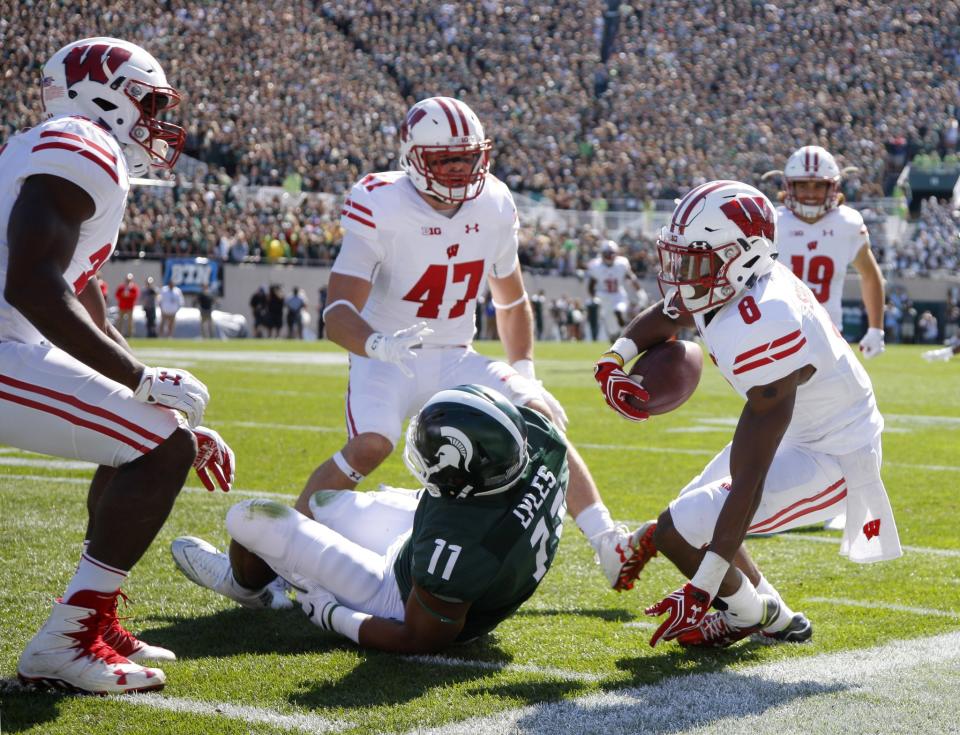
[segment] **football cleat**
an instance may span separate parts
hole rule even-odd
[[[781,630],[774,632],[761,629],[752,635],[752,641],[774,644],[779,643],[803,643],[809,641],[813,634],[813,625],[803,613],[796,613],[791,619],[787,626]]]
[[[26,685],[37,684],[94,694],[120,694],[163,689],[166,675],[159,669],[143,667],[121,655],[103,640],[103,634],[115,616],[117,593],[104,593],[87,590],[82,590],[72,595],[68,602],[56,601],[50,616],[40,630],[28,644],[20,659],[17,670],[20,681]]]
[[[147,661],[176,661],[176,655],[168,649],[158,646],[151,645],[137,638],[122,625],[117,614],[117,602],[115,598],[113,607],[106,615],[106,624],[102,636],[104,641],[118,653],[135,663],[143,663]],[[127,601],[126,595],[121,592],[117,595]]]
[[[177,566],[186,577],[196,584],[225,596],[250,609],[281,609],[293,607],[292,601],[286,596],[282,580],[278,579],[260,590],[245,590],[234,579],[229,557],[201,538],[189,536],[175,538],[171,545],[171,553]]]
[[[632,534],[622,525],[603,533],[595,549],[597,559],[612,589],[619,591],[630,590],[634,587],[635,581],[649,560],[658,554],[653,542],[653,535],[656,529],[656,521],[650,521],[643,524]]]
[[[751,635],[776,620],[780,613],[780,603],[774,596],[760,595],[763,605],[763,615],[757,623],[744,627],[738,627],[726,611],[718,611],[707,615],[698,626],[682,632],[675,638],[679,644],[686,647],[702,647],[725,648]]]

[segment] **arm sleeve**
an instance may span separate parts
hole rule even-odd
[[[515,203],[508,189],[504,185],[505,199],[502,212],[505,222],[501,239],[498,243],[498,250],[492,263],[490,271],[492,276],[496,278],[502,278],[511,274],[519,265],[518,254],[519,236],[519,221]]]

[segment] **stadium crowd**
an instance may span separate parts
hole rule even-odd
[[[339,194],[364,172],[395,167],[397,123],[411,101],[434,94],[460,96],[477,111],[495,142],[493,170],[516,190],[549,199],[560,209],[639,209],[647,199],[671,198],[701,180],[730,177],[757,182],[764,171],[782,167],[786,155],[800,144],[819,143],[861,170],[844,181],[848,199],[889,193],[901,165],[919,152],[956,152],[960,75],[960,2],[918,3],[905,0],[742,2],[723,0],[708,6],[688,0],[635,4],[583,0],[453,3],[413,0],[404,3],[219,0],[190,5],[83,0],[19,3],[1,0],[0,45],[4,82],[0,96],[0,136],[37,120],[39,63],[64,42],[96,32],[136,39],[167,63],[170,78],[186,92],[186,103],[172,115],[188,129],[187,154],[207,164],[206,189],[135,194],[120,251],[328,259],[337,253],[336,213],[310,201],[304,208],[238,202],[224,184],[269,185]],[[528,234],[523,246],[532,264],[562,272],[586,256],[590,234],[546,229]],[[571,240],[582,250],[571,255]]]

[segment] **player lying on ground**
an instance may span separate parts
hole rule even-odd
[[[185,139],[185,130],[156,118],[180,100],[155,58],[136,45],[112,38],[92,38],[73,43],[58,51],[43,68],[42,91],[46,120],[0,144],[0,399],[0,443],[32,451],[99,464],[88,493],[88,529],[77,569],[45,624],[28,644],[17,665],[20,680],[97,693],[116,693],[163,688],[163,671],[139,665],[146,660],[174,660],[173,652],[141,642],[121,626],[116,613],[119,588],[163,524],[193,465],[209,489],[214,488],[208,469],[224,491],[232,481],[232,453],[215,432],[198,426],[209,397],[205,385],[184,370],[148,368],[132,355],[123,337],[109,322],[96,274],[114,249],[125,206],[130,174],[143,176],[152,168],[172,168]]]
[[[227,528],[233,540],[229,557],[198,538],[182,537],[173,541],[172,554],[180,570],[193,581],[250,607],[279,606],[269,586],[278,574],[298,589],[298,598],[312,623],[347,637],[365,647],[404,653],[434,652],[454,642],[470,640],[491,631],[531,596],[553,562],[562,529],[568,476],[566,444],[562,435],[542,414],[525,407],[515,407],[496,391],[478,386],[461,386],[436,393],[409,423],[404,460],[425,491],[385,489],[375,492],[319,490],[309,499],[312,519],[273,501],[251,500],[236,504],[227,515]],[[239,544],[256,555],[236,555]]]
[[[746,401],[731,441],[660,515],[652,541],[691,582],[647,610],[647,615],[668,615],[650,641],[673,640],[687,646],[727,646],[757,631],[777,640],[808,640],[813,630],[803,614],[793,612],[748,556],[743,543],[746,534],[779,532],[821,521],[845,509],[848,521],[840,552],[856,562],[869,562],[897,558],[901,553],[896,527],[880,474],[882,421],[868,376],[807,286],[775,259],[776,213],[767,198],[755,188],[734,181],[714,181],[693,189],[680,201],[658,242],[661,267],[659,281],[665,299],[638,316],[595,367],[607,404],[630,420],[647,418],[627,398],[645,399],[645,392],[625,375],[622,366],[653,345],[672,338],[684,327],[695,326],[723,376]]]

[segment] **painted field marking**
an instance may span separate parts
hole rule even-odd
[[[775,534],[775,538],[785,541],[819,543],[825,543],[839,545],[842,539],[838,537],[813,536],[805,534],[784,533],[782,534]],[[948,557],[960,557],[960,550],[902,545],[902,550],[907,552],[926,555]]]
[[[630,733],[751,733],[814,732],[825,723],[844,722],[850,732],[877,731],[879,711],[885,732],[928,732],[938,720],[942,724],[960,721],[960,703],[949,695],[956,683],[956,668],[960,660],[960,633],[951,633],[930,638],[896,641],[873,648],[810,656],[801,656],[773,663],[665,678],[655,684],[594,693],[572,699],[523,707],[429,729],[416,729],[417,735],[482,735],[514,733],[573,735],[589,732],[623,735]]]
[[[825,603],[839,606],[856,607],[869,609],[888,610],[896,612],[904,612],[922,616],[943,617],[953,619],[960,619],[960,613],[930,608],[908,606],[892,603],[857,600],[842,598],[806,597],[805,601],[820,603]]]
[[[566,670],[553,667],[542,667],[533,665],[467,660],[435,655],[409,655],[402,658],[410,661],[427,665],[438,665],[462,668],[472,668],[496,671],[529,673],[552,678],[575,681],[601,681],[608,678],[604,675]]]
[[[262,364],[267,363],[278,364],[319,365],[348,365],[348,355],[344,352],[281,352],[259,351],[235,351],[213,352],[201,350],[180,350],[156,348],[157,349],[137,349],[137,357],[149,361],[175,361],[179,359],[201,362],[227,363],[238,362],[249,364]]]

